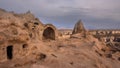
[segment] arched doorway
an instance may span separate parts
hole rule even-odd
[[[50,39],[51,40],[55,40],[55,33],[54,29],[50,28],[52,27],[47,27],[43,32],[43,40]]]
[[[13,46],[8,46],[7,49],[7,57],[8,59],[12,59],[13,57]]]

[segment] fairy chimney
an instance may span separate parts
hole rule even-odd
[[[86,31],[83,24],[81,20],[80,20],[75,24],[72,34],[83,33]]]

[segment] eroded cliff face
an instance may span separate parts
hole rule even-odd
[[[86,30],[81,20],[80,20],[75,24],[72,34],[83,33],[86,31]]]
[[[104,54],[104,50],[101,49],[106,48],[104,45],[104,43],[100,42],[91,35],[84,29],[83,25],[77,26],[76,24],[74,31],[72,31],[76,34],[71,34],[73,35],[69,38],[65,39],[57,39],[58,35],[58,32],[56,28],[51,24],[45,24],[41,23],[38,19],[34,17],[34,15],[29,12],[22,14],[17,14],[13,12],[8,12],[2,9],[0,9],[0,68],[44,68],[119,68],[119,63],[120,65],[119,58],[114,57],[120,55],[120,53],[116,53],[118,54],[114,56],[109,58],[105,54],[107,51],[107,49],[105,53]]]
[[[46,38],[46,39],[50,39],[54,40],[57,39],[57,30],[53,25],[49,24],[44,25],[44,24],[39,21],[39,19],[35,18],[33,14],[30,12],[29,12],[22,14],[17,14],[13,12],[8,12],[2,9],[0,9],[0,48],[1,48],[0,50],[1,54],[0,59],[2,61],[4,61],[8,59],[20,58],[21,56],[25,56],[27,55],[26,50],[28,52],[30,51],[28,50],[31,45],[30,44],[32,43],[41,41]],[[48,36],[46,32],[46,31],[48,30],[50,34]],[[26,51],[24,51],[25,49]]]

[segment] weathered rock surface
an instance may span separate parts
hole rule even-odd
[[[32,47],[31,43],[42,41],[45,39],[45,40],[49,39],[56,40],[57,38],[57,29],[51,24],[45,24],[41,23],[41,21],[35,17],[34,16],[31,12],[29,12],[21,14],[17,14],[13,12],[8,12],[2,9],[0,9],[0,49],[1,47],[0,52],[1,52],[0,55],[0,62],[1,62],[12,59],[20,58],[26,56],[30,53],[29,48]]]
[[[22,14],[17,14],[13,12],[8,12],[2,9],[0,9],[0,68],[119,68],[120,62],[120,58],[115,58],[119,56],[119,53],[115,53],[112,58],[109,54],[106,58],[106,54],[100,49],[105,48],[103,43],[99,42],[98,40],[94,38],[90,35],[87,35],[86,38],[80,37],[82,32],[86,31],[85,30],[82,25],[79,25],[80,28],[76,27],[73,33],[75,33],[74,36],[76,38],[62,39],[57,39],[57,29],[51,24],[46,24],[46,25],[42,23],[36,18],[35,19],[34,15],[29,12]]]
[[[87,30],[85,29],[83,24],[81,20],[80,20],[75,24],[72,34],[83,33]]]

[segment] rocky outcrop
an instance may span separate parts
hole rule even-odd
[[[70,38],[80,38],[78,39],[82,38],[86,38],[88,36],[86,35],[90,35],[89,34],[86,30],[81,20],[79,20],[75,25],[73,31],[72,32],[72,36],[71,34]]]
[[[30,44],[37,42],[49,39],[52,40],[56,40],[57,38],[57,31],[56,27],[50,24],[44,24],[29,11],[25,13],[19,14],[12,12],[8,12],[2,9],[0,9],[0,62],[13,59],[20,58],[25,56],[29,54],[27,53],[31,53],[30,52],[29,48],[33,46]]]
[[[76,38],[72,38],[62,39],[56,40],[57,36],[57,29],[51,24],[43,24],[36,18],[34,16],[31,12],[29,12],[22,14],[17,14],[13,12],[9,12],[0,9],[0,68],[89,68],[119,68],[120,64],[120,63],[118,63],[120,60],[119,53],[111,54],[115,56],[112,57],[110,54],[106,54],[108,58],[105,57],[103,52],[108,53],[108,52],[103,49],[102,48],[103,53],[101,50],[102,46],[104,46],[104,45],[92,36],[87,34],[88,35],[87,38],[83,38],[86,34],[85,35],[86,31],[83,25],[79,22],[77,23],[73,32],[73,37],[75,37]],[[117,59],[115,58],[114,57],[117,57]]]
[[[87,30],[85,29],[83,24],[81,20],[80,20],[75,24],[72,34],[83,33]]]

